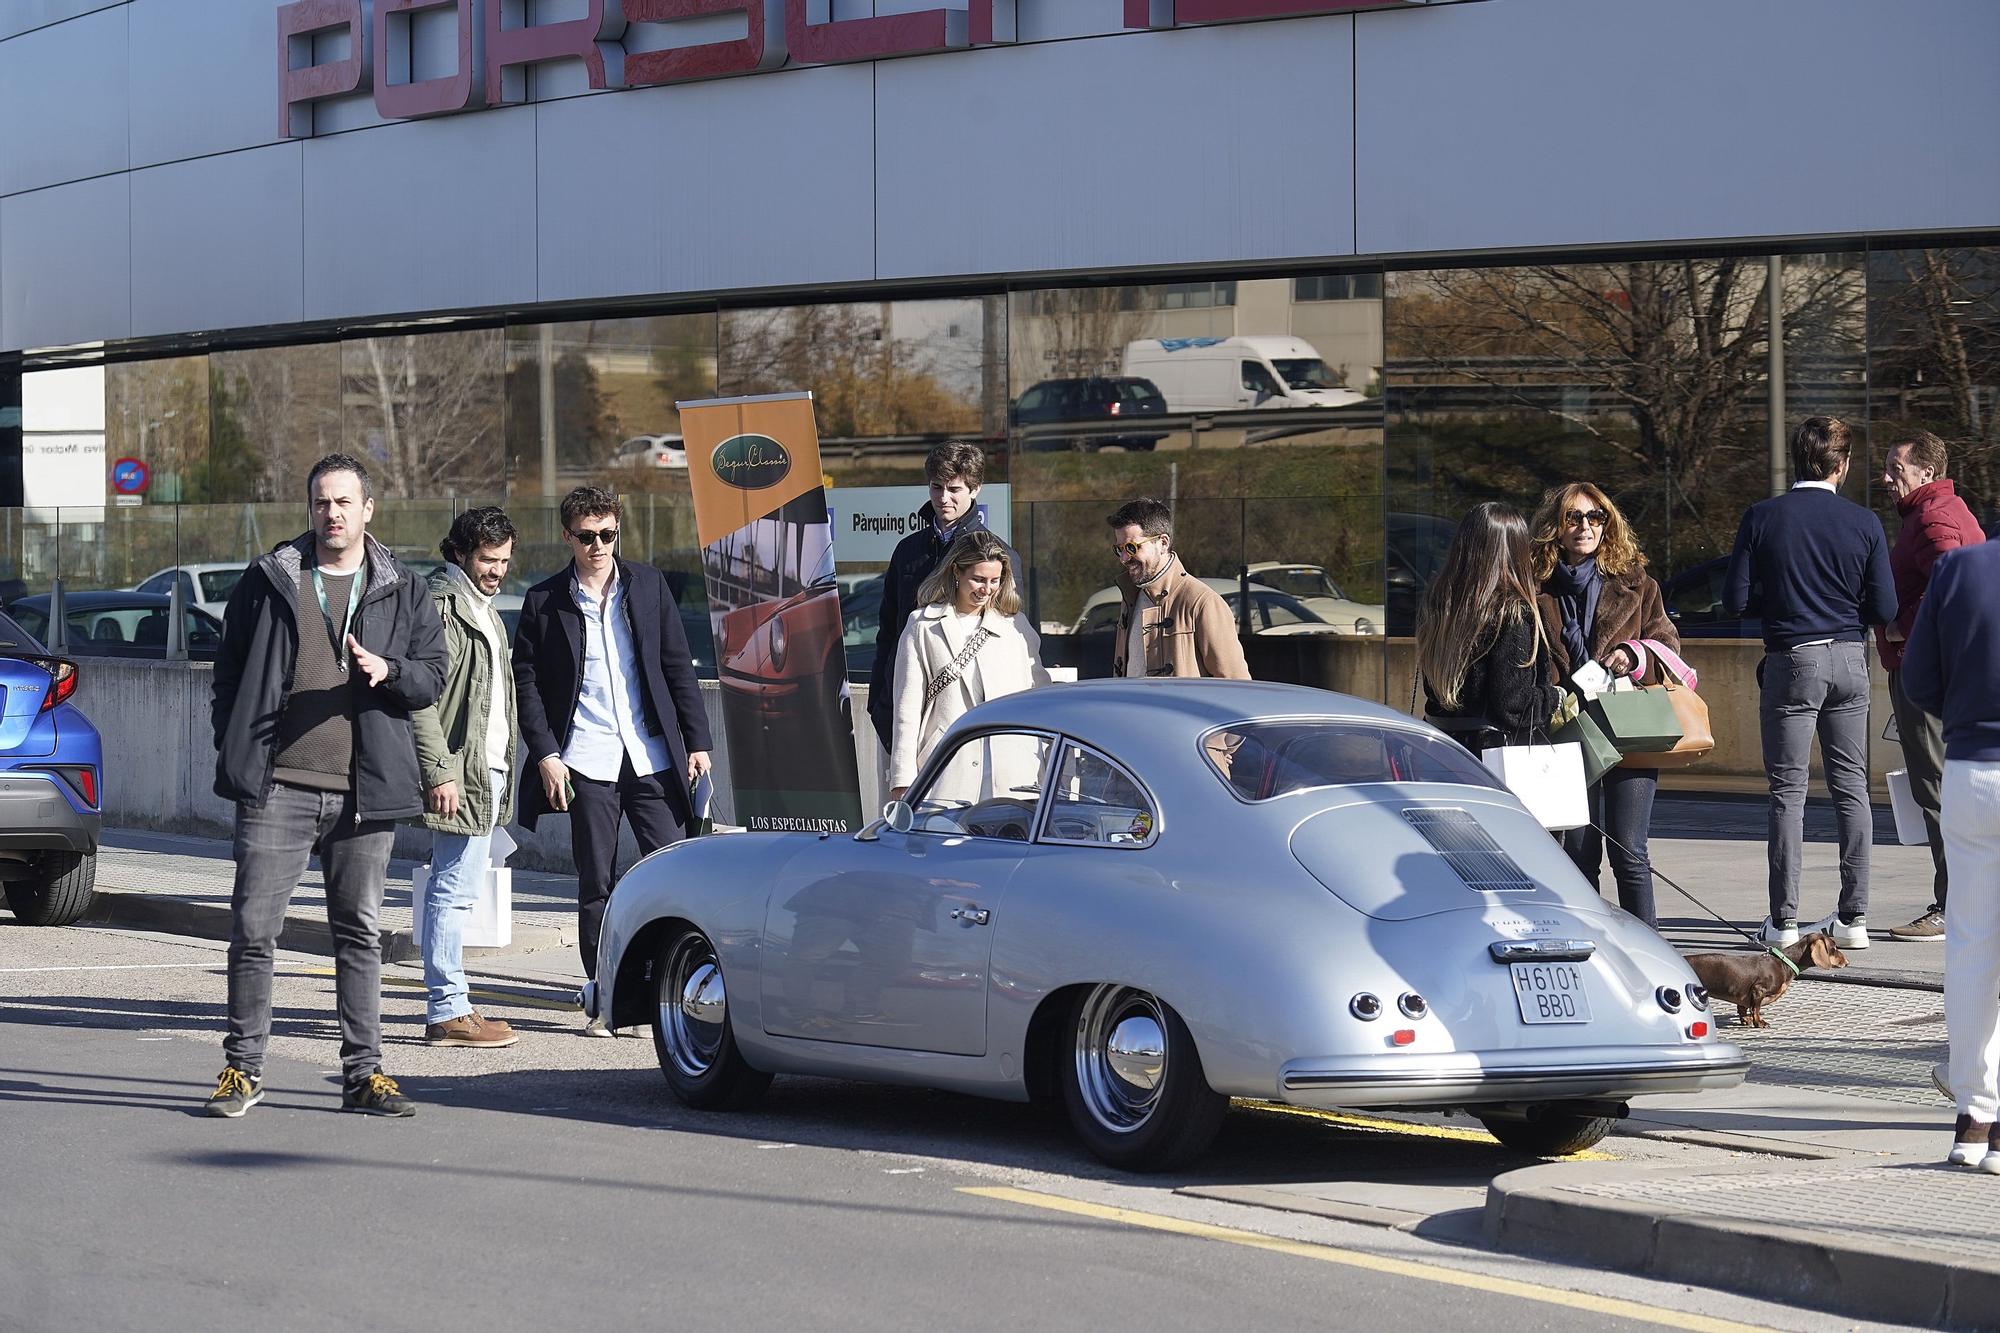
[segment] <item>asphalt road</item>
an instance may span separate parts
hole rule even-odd
[[[585,1039],[556,989],[516,983],[480,986],[479,1004],[525,1030],[509,1051],[434,1050],[421,1045],[418,991],[399,976],[386,989],[387,1068],[422,1105],[415,1119],[394,1122],[339,1112],[330,970],[325,959],[289,955],[281,965],[266,1101],[236,1122],[200,1113],[221,1063],[222,954],[211,943],[97,930],[33,931],[0,921],[0,1329],[537,1329],[550,1327],[941,1328],[1409,1328],[1827,1327],[1809,1311],[1480,1251],[1464,1187],[1527,1162],[1471,1137],[1417,1137],[1307,1116],[1239,1111],[1199,1174],[1159,1180],[1110,1173],[1073,1147],[1061,1118],[1032,1107],[818,1080],[780,1080],[756,1112],[704,1116],[671,1102],[645,1038]],[[1187,1196],[1177,1187],[1363,1177],[1448,1206],[1411,1233]],[[1615,1152],[1708,1151],[1613,1142]]]

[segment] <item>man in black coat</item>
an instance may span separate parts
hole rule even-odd
[[[217,751],[215,792],[235,803],[234,880],[228,974],[227,1065],[205,1109],[212,1115],[235,1119],[262,1099],[261,1072],[270,1030],[274,950],[287,905],[315,851],[321,857],[333,940],[346,1109],[387,1116],[410,1116],[415,1106],[381,1070],[379,914],[395,821],[421,815],[424,806],[410,715],[435,701],[442,689],[446,656],[442,630],[425,584],[365,533],[374,509],[370,476],[358,459],[336,453],[314,465],[307,482],[312,529],[251,563],[230,595],[212,689],[212,723]]]
[[[916,604],[918,588],[937,566],[954,539],[965,531],[984,530],[975,502],[983,482],[984,453],[977,443],[952,439],[933,448],[924,462],[931,500],[919,511],[924,526],[901,540],[893,551],[883,582],[876,650],[871,670],[868,710],[885,752],[892,747],[893,678],[898,641]],[[1008,554],[1017,582],[1025,586],[1025,570],[1010,547]]]
[[[520,818],[531,829],[544,812],[569,812],[579,883],[579,946],[586,975],[595,977],[602,917],[614,882],[620,816],[629,820],[643,855],[687,836],[692,819],[689,785],[710,767],[708,722],[677,604],[658,569],[614,556],[622,512],[618,499],[599,487],[579,487],[561,501],[561,520],[573,562],[526,593],[512,656],[520,730],[529,765],[521,791]],[[585,1031],[608,1036],[600,1020],[592,1019]]]

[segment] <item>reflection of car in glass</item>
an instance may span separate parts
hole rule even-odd
[[[1280,562],[1259,562],[1249,565],[1248,571],[1253,583],[1269,586],[1296,598],[1321,619],[1341,632],[1362,635],[1383,633],[1384,607],[1351,600],[1332,582],[1321,566]]]
[[[1337,634],[1374,632],[1367,630],[1351,630],[1327,621],[1298,598],[1254,582],[1249,589],[1251,600],[1251,631],[1260,634]],[[1122,591],[1115,585],[1090,595],[1071,633],[1079,635],[1115,631],[1122,607]],[[1220,595],[1235,616],[1241,604],[1241,590],[1236,580],[1205,578],[1201,581]]]
[[[120,590],[67,592],[64,599],[68,651],[73,657],[165,658],[170,600],[167,595]],[[223,622],[207,612],[188,605],[183,614],[189,659],[199,661],[214,661],[220,648]],[[15,600],[5,609],[25,630],[46,641],[49,627],[49,595],[42,594]]]
[[[1290,336],[1146,338],[1130,342],[1125,348],[1122,369],[1127,376],[1148,376],[1161,392],[1170,412],[1330,408],[1353,406],[1367,401],[1363,394],[1349,390],[1308,341]]]
[[[1737,1047],[1713,1039],[1705,992],[1669,943],[1596,893],[1534,817],[1472,755],[1431,728],[1376,704],[1309,688],[1236,681],[1148,680],[1059,685],[1004,697],[971,710],[946,733],[902,801],[853,837],[736,833],[678,843],[638,863],[615,888],[585,1008],[619,1027],[651,1021],[661,1068],[675,1096],[699,1108],[746,1106],[780,1072],[905,1083],[1002,1098],[1060,1100],[1085,1145],[1119,1168],[1166,1169],[1197,1157],[1218,1133],[1232,1095],[1317,1107],[1465,1108],[1511,1148],[1555,1156],[1595,1143],[1633,1095],[1736,1086],[1748,1067]]]
[[[1455,531],[1455,522],[1432,514],[1392,511],[1387,514],[1385,528],[1386,609],[1388,634],[1406,636],[1413,633],[1417,609],[1425,590],[1440,568]]]
[[[134,591],[167,595],[178,577],[185,603],[197,607],[218,619],[223,618],[227,602],[247,566],[243,562],[187,564],[156,572],[134,586]]]
[[[76,663],[49,655],[37,637],[7,615],[0,615],[0,771],[0,881],[8,908],[23,925],[66,925],[80,918],[91,904],[101,819],[102,754],[99,733],[71,701],[80,677]]]
[[[682,436],[678,434],[647,434],[627,439],[616,448],[611,461],[613,466],[643,467],[684,470],[688,465]]]
[[[876,653],[883,580],[883,574],[842,573],[836,577],[840,597],[846,665],[850,679],[866,679],[871,672]]]
[[[1753,583],[1749,601],[1742,616],[1731,615],[1724,609],[1723,598],[1730,558],[1722,557],[1689,568],[1662,582],[1662,596],[1667,614],[1683,638],[1762,638],[1761,607],[1761,588]]]
[[[1150,379],[1127,377],[1096,377],[1044,380],[1026,389],[1009,409],[1009,426],[1029,428],[1021,446],[1028,450],[1073,448],[1081,450],[1108,448],[1151,450],[1166,432],[1065,434],[1036,428],[1052,423],[1114,421],[1163,415],[1167,403]]]

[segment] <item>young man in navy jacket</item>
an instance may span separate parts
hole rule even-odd
[[[1850,465],[1851,430],[1836,417],[1810,417],[1798,426],[1790,446],[1795,483],[1788,493],[1752,505],[1739,526],[1723,600],[1730,615],[1743,614],[1753,582],[1762,586],[1765,655],[1758,666],[1760,730],[1770,796],[1768,823],[1769,915],[1762,932],[1766,944],[1789,945],[1798,939],[1799,883],[1805,791],[1811,742],[1818,735],[1839,832],[1841,889],[1834,938],[1843,949],[1868,948],[1866,918],[1872,821],[1867,765],[1870,686],[1865,643],[1868,628],[1893,622],[1897,606],[1882,523],[1871,511],[1837,494]]]
[[[1953,886],[1945,905],[1945,1008],[1950,1042],[1949,1083],[1960,1113],[1948,1161],[2000,1175],[2000,1006],[2000,788],[2000,543],[1983,543],[1948,553],[1938,561],[1903,652],[1901,686],[1914,704],[1942,718],[1945,749],[1940,819]]]

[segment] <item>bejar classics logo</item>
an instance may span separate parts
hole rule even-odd
[[[720,480],[734,487],[745,490],[761,490],[777,485],[789,475],[793,460],[784,445],[776,439],[760,434],[740,434],[724,440],[716,446],[711,456],[712,467]]]
[[[313,133],[312,108],[319,101],[369,93],[381,117],[403,119],[449,114],[526,100],[526,70],[558,59],[580,61],[592,89],[632,88],[765,72],[789,65],[827,65],[1010,44],[1016,40],[1016,0],[962,0],[961,6],[834,20],[830,0],[584,0],[584,16],[530,25],[523,0],[292,0],[277,11],[280,134],[307,138]],[[1123,23],[1127,29],[1153,29],[1407,7],[1432,0],[1124,0]],[[442,11],[456,12],[456,61],[449,74],[414,79],[415,23],[450,21]],[[721,17],[740,20],[742,37],[661,48],[655,39],[678,24]]]

